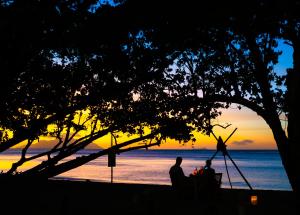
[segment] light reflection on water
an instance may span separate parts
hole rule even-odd
[[[150,151],[137,151],[125,153],[117,156],[117,166],[113,168],[114,182],[153,184],[170,184],[169,174],[168,173],[169,169],[174,163],[176,156],[183,156],[182,168],[187,176],[192,172],[195,167],[199,168],[200,166],[205,164],[205,160],[211,157],[214,151],[204,150],[200,151],[192,150],[162,150]],[[231,151],[231,156],[254,189],[264,189],[291,190],[287,177],[281,163],[280,157],[276,151]],[[107,166],[107,155],[92,161],[87,164],[62,174],[57,177],[61,178],[86,179],[100,181],[111,181],[111,168]],[[246,184],[243,180],[231,161],[227,157],[227,162],[232,183],[235,188],[248,188]],[[222,183],[222,187],[229,187],[228,179],[226,173],[223,156],[219,155],[213,160],[213,166],[217,172],[223,172]],[[10,167],[12,160],[18,160],[18,155],[12,153],[10,154],[4,154],[0,155],[0,169],[5,171]],[[19,169],[22,171],[36,164],[30,161],[28,166]],[[65,160],[74,159],[74,155]]]

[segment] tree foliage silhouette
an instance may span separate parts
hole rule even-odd
[[[188,23],[177,31],[175,27],[180,20],[170,18],[166,24],[172,29],[162,28],[163,36],[158,33],[157,39],[166,38],[165,44],[172,48],[169,54],[178,67],[175,77],[179,77],[176,92],[182,92],[181,96],[192,96],[199,101],[207,100],[213,102],[222,102],[225,108],[234,103],[247,107],[254,111],[264,119],[271,129],[289,179],[294,190],[299,190],[300,172],[296,164],[299,156],[297,124],[299,117],[296,102],[299,95],[299,70],[298,66],[299,54],[299,16],[297,12],[299,4],[296,0],[288,3],[281,1],[272,2],[266,1],[257,1],[247,2],[245,7],[226,0],[226,5],[222,8],[223,12],[209,4],[201,4],[198,9],[203,6],[210,12],[208,13],[194,15],[192,8],[197,8],[196,4],[187,4],[191,10],[186,10],[193,15],[187,14],[187,21],[184,13],[180,18],[181,23]],[[293,47],[293,67],[287,71],[287,75],[274,73],[274,67],[278,62],[278,57],[281,53],[277,50],[278,40],[282,40]],[[288,118],[288,134],[286,134],[281,124],[280,117],[285,114]],[[167,43],[167,38],[172,38],[171,42]],[[200,20],[205,20],[203,24]],[[175,10],[171,11],[176,14]]]
[[[100,5],[95,1],[60,1],[53,3],[32,0],[25,3],[17,0],[7,5],[3,3],[0,8],[1,24],[1,42],[3,46],[0,55],[1,65],[5,74],[1,80],[1,99],[0,116],[2,140],[0,151],[4,151],[24,140],[29,141],[23,155],[34,140],[43,135],[53,135],[58,139],[58,146],[46,153],[48,160],[24,174],[34,174],[49,177],[76,167],[105,152],[58,165],[59,161],[85,147],[88,143],[105,133],[120,131],[134,134],[142,132],[144,127],[150,127],[153,133],[188,141],[192,129],[210,132],[210,119],[220,115],[219,107],[227,108],[233,103],[250,108],[265,120],[271,129],[291,184],[294,190],[299,190],[300,171],[296,164],[300,153],[298,125],[299,115],[296,102],[299,97],[300,65],[299,1],[269,1],[263,0],[240,2],[232,1],[186,2],[126,0],[116,2],[117,7],[110,5]],[[278,40],[282,40],[293,47],[293,67],[287,71],[287,75],[275,74],[274,68],[281,53],[277,50]],[[75,114],[87,109],[94,125],[101,121],[102,129],[95,127],[94,132],[77,142],[70,137],[78,131],[88,129],[83,125],[74,121]],[[282,128],[280,118],[282,114],[288,115],[288,135]],[[47,126],[56,123],[56,132],[49,133]],[[12,168],[13,172],[27,158],[21,155],[20,162]],[[12,132],[13,136],[9,137],[7,130]],[[80,145],[75,147],[72,140]]]
[[[1,119],[2,139],[0,150],[4,151],[18,144],[23,141],[27,141],[23,149],[19,160],[5,174],[13,174],[18,173],[18,168],[26,162],[43,157],[42,163],[18,175],[29,176],[50,177],[81,165],[101,155],[106,155],[111,149],[117,153],[138,148],[145,148],[160,144],[161,140],[169,137],[185,141],[190,140],[192,127],[187,125],[186,109],[183,115],[181,101],[174,100],[165,89],[164,74],[165,68],[171,63],[160,50],[152,48],[140,28],[131,25],[116,8],[109,6],[104,6],[95,12],[89,12],[86,7],[79,7],[72,4],[68,1],[57,4],[35,1],[28,2],[16,1],[9,5],[2,5],[4,27],[9,25],[14,27],[11,31],[7,31],[6,36],[10,39],[19,33],[26,34],[29,41],[20,41],[16,37],[17,42],[29,46],[24,48],[17,45],[13,47],[7,43],[6,52],[26,51],[25,55],[20,57],[21,62],[11,54],[9,61],[3,59],[4,63],[21,66],[13,69],[7,67],[4,71],[8,74],[12,74],[12,79],[4,81],[9,87],[5,89],[1,107],[3,113]],[[118,131],[131,134],[138,134],[142,136],[86,157],[80,157],[69,162],[59,164],[63,159],[83,149],[89,144],[109,133]],[[43,136],[52,136],[57,139],[57,143],[51,150],[32,155],[26,154],[34,142]],[[148,138],[155,138],[157,142],[135,146],[130,145]],[[89,132],[78,138],[76,134],[84,130]],[[151,134],[144,134],[145,128],[151,129]],[[29,12],[31,18],[23,19]],[[31,29],[23,25],[31,23]],[[12,133],[12,137],[7,137],[8,132]],[[15,19],[10,18],[14,13]],[[48,126],[55,126],[52,130]],[[82,117],[84,110],[86,114]],[[100,30],[95,26],[100,26]]]

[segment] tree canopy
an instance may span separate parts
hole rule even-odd
[[[139,1],[135,0],[119,1],[25,1],[1,1],[0,14],[1,41],[0,62],[2,70],[0,116],[1,140],[0,151],[5,151],[23,141],[27,141],[20,159],[8,173],[12,174],[26,161],[44,156],[48,159],[22,174],[50,177],[78,166],[107,153],[111,150],[122,151],[136,148],[129,146],[134,142],[156,137],[156,144],[168,137],[186,141],[193,138],[191,131],[196,130],[209,133],[212,125],[210,119],[220,115],[220,108],[227,108],[233,103],[250,108],[265,120],[271,129],[289,179],[294,190],[299,190],[300,178],[300,171],[296,164],[299,153],[298,114],[296,100],[299,96],[300,66],[300,36],[299,1],[273,1],[261,0],[241,2],[231,1],[187,1],[183,2],[163,1]],[[58,162],[82,149],[95,140],[110,132],[115,133],[119,131],[138,134],[140,137],[84,157],[58,164]],[[275,73],[274,68],[281,53],[277,48],[279,39],[293,47],[293,67],[284,74]],[[50,135],[57,139],[57,145],[51,150],[30,158],[25,155],[32,142],[43,135]],[[284,113],[288,118],[288,134],[282,129],[280,117]],[[80,138],[74,138],[81,130],[89,130],[88,134]],[[52,125],[56,128],[50,132],[48,125]],[[144,132],[146,127],[151,129],[150,133]],[[151,142],[138,148],[151,146]],[[83,117],[84,110],[87,114]]]

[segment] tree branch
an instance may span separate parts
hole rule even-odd
[[[44,161],[38,165],[30,169],[25,171],[23,174],[25,175],[33,173],[41,170],[52,165],[54,165],[61,160],[73,154],[87,146],[88,144],[97,139],[105,135],[110,132],[112,128],[111,128],[100,131],[96,134],[88,139],[84,140],[75,146],[71,145],[64,151],[55,156],[49,160],[48,161]]]
[[[254,111],[259,115],[264,118],[266,117],[266,113],[264,109],[256,104],[256,103],[250,101],[242,97],[232,96],[215,95],[217,94],[213,95],[207,95],[207,97],[205,98],[198,98],[199,102],[217,102],[234,103],[239,104],[244,106]]]
[[[26,155],[27,151],[32,144],[33,142],[33,140],[28,140],[28,141],[26,145],[22,150],[21,156],[20,160],[12,164],[12,166],[7,172],[7,174],[13,174],[17,169],[19,167],[25,163],[26,161]]]
[[[33,175],[44,178],[48,178],[53,177],[62,173],[70,170],[85,164],[86,163],[91,161],[99,157],[107,154],[111,151],[116,152],[118,152],[118,150],[131,144],[137,142],[150,138],[153,138],[157,133],[157,131],[148,135],[130,140],[119,144],[104,150],[85,156],[77,157],[77,158],[57,165],[50,168],[45,169],[42,171],[34,173]],[[142,148],[146,148],[151,146],[158,145],[160,144],[160,140],[155,143],[154,143],[147,145],[132,147],[132,150],[138,148],[136,147]],[[130,151],[126,149],[125,148],[123,152],[128,151]]]
[[[43,119],[39,119],[32,123],[32,125],[30,129],[23,128],[21,131],[16,134],[13,138],[1,143],[0,146],[0,152],[2,152],[14,146],[27,139],[32,139],[33,136],[39,136],[40,131],[53,122],[60,119],[66,115],[71,113],[83,107],[78,106],[76,107],[71,107],[66,111],[63,113],[57,113],[48,117],[49,118]]]

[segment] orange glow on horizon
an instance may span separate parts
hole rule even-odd
[[[232,109],[222,110],[223,114],[217,119],[212,123],[224,125],[227,124],[232,124],[227,129],[223,129],[219,127],[214,127],[214,132],[217,137],[221,136],[224,142],[227,138],[235,128],[239,128],[237,130],[228,141],[226,144],[228,149],[277,149],[277,147],[271,130],[263,119],[254,112],[246,108],[242,108],[241,110],[236,109]],[[196,142],[192,143],[192,141],[185,143],[181,143],[172,139],[168,139],[159,146],[152,147],[151,149],[216,149],[216,141],[213,135],[208,136],[200,133],[195,133]],[[94,142],[98,145],[105,148],[110,146],[110,134]],[[118,140],[119,143],[126,141],[128,139],[127,135],[122,135]]]
[[[224,142],[234,129],[237,128],[237,131],[232,136],[226,144],[228,149],[277,149],[271,130],[263,119],[254,112],[246,108],[242,108],[241,110],[235,109],[222,110],[223,114],[217,119],[212,121],[213,124],[219,124],[221,125],[232,124],[226,129],[215,127],[214,132],[217,137],[221,136]],[[216,149],[216,141],[213,135],[208,136],[200,133],[195,133],[196,142],[192,143],[192,141],[185,143],[181,143],[172,139],[168,139],[159,146],[152,147],[151,149]],[[93,142],[93,146],[98,146],[105,149],[111,145],[111,135],[109,134]],[[55,142],[55,139],[50,137],[41,137],[39,142],[35,141],[33,145],[49,145],[50,142]],[[127,134],[118,134],[117,143],[121,143],[133,138],[137,138],[139,135],[133,135],[129,137]],[[24,141],[13,148],[23,147],[27,142]],[[91,131],[84,131],[78,137],[87,134]]]
[[[226,144],[228,149],[277,149],[277,147],[271,130],[264,120],[254,112],[247,108],[242,108],[241,110],[235,109],[228,109],[222,111],[223,114],[217,119],[213,121],[213,124],[222,124],[220,125],[232,124],[226,129],[225,129],[216,126],[213,130],[217,137],[221,136],[224,142],[234,129],[237,128],[237,130],[228,141]],[[207,136],[199,133],[195,135],[196,137],[196,141],[193,145],[191,141],[185,144],[181,144],[173,140],[169,140],[165,143],[158,147],[152,147],[158,149],[216,149],[216,141],[213,135]]]

